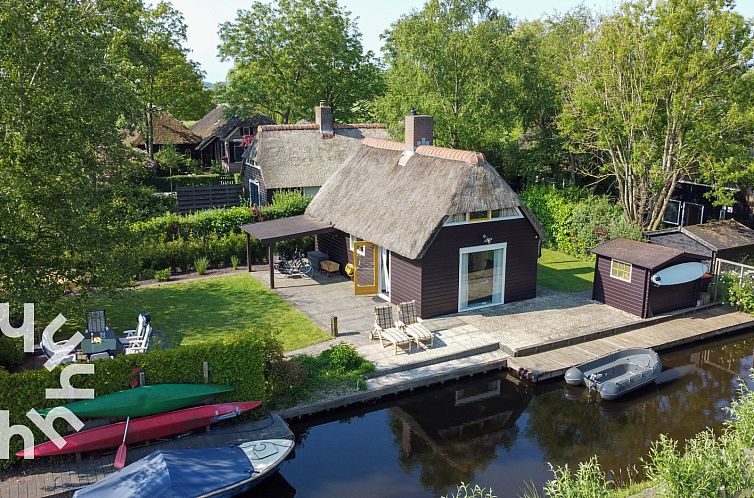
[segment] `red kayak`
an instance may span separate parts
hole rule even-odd
[[[194,430],[219,421],[231,418],[260,406],[262,402],[235,402],[202,406],[134,419],[130,421],[125,443],[132,444],[166,437]],[[118,447],[123,441],[125,421],[76,433],[64,437],[66,444],[59,449],[51,440],[34,447],[17,452],[16,456],[23,457],[30,452],[35,457],[50,456],[98,450]]]

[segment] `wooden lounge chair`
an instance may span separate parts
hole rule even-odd
[[[143,338],[145,332],[146,326],[149,322],[150,319],[148,314],[144,313],[139,313],[137,320],[137,328],[133,330],[128,330],[124,332],[124,336],[117,339],[123,346],[129,346]]]
[[[135,341],[125,348],[125,355],[132,354],[145,353],[149,348],[150,341],[150,337],[152,332],[152,327],[150,323],[145,324],[145,331],[143,337],[140,339]]]
[[[421,347],[423,342],[428,342],[430,348],[433,347],[433,341],[434,335],[427,327],[423,325],[422,320],[418,315],[415,301],[403,302],[398,305],[399,320],[402,330],[416,342],[417,347]]]
[[[75,351],[69,351],[65,350],[65,341],[55,342],[51,334],[45,330],[42,335],[40,347],[45,356],[49,359],[55,358],[58,364],[76,363],[77,359]]]
[[[87,328],[86,330],[89,335],[94,334],[100,334],[106,332],[108,329],[106,321],[106,317],[105,308],[100,310],[90,311],[86,313],[87,323]]]
[[[408,346],[408,352],[411,352],[411,338],[396,326],[393,318],[392,307],[389,305],[376,306],[374,311],[375,319],[374,329],[370,334],[370,339],[379,338],[382,346],[385,347],[385,342],[387,342],[395,347],[395,353],[398,354],[398,348]]]

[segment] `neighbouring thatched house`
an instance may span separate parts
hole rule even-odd
[[[247,119],[242,119],[236,116],[228,116],[228,107],[223,104],[217,106],[191,127],[191,131],[201,137],[196,148],[203,165],[209,165],[216,160],[222,167],[225,172],[235,173],[240,172],[245,148],[252,140],[259,125],[274,124],[274,120],[267,116],[259,114]]]
[[[355,266],[355,293],[360,294],[378,294],[393,303],[415,300],[423,318],[531,298],[536,295],[537,261],[543,236],[539,223],[510,187],[480,153],[432,146],[432,117],[412,114],[406,118],[406,143],[368,137],[363,140],[324,184],[307,209],[306,216],[334,229],[316,236],[316,246],[344,268],[348,262]]]
[[[179,153],[183,154],[189,157],[196,158],[195,151],[195,147],[202,140],[199,136],[193,132],[166,110],[153,113],[153,150],[156,154],[164,145],[173,145]],[[132,133],[125,138],[124,143],[130,146],[144,150],[146,149],[145,137],[138,133]]]
[[[319,189],[351,153],[358,147],[362,139],[369,137],[388,139],[386,127],[380,124],[333,124],[331,108],[321,102],[315,109],[315,123],[280,125],[261,125],[251,147],[245,153],[246,159],[242,171],[242,182],[252,203],[261,205],[271,202],[275,191],[297,189],[308,195],[315,195]]]
[[[657,285],[651,280],[654,275],[663,270],[685,263],[694,263],[706,261],[705,257],[676,248],[621,238],[616,238],[598,245],[590,250],[596,257],[593,290],[593,299],[643,318],[647,318],[668,312],[695,306],[699,299],[702,286],[702,275],[674,285]]]
[[[714,269],[714,263],[718,258],[738,262],[750,264],[754,261],[754,230],[734,220],[730,219],[722,221],[711,221],[707,223],[649,232],[646,235],[650,243],[674,248],[710,259]]]

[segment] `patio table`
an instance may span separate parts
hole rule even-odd
[[[93,354],[105,352],[115,352],[117,348],[117,341],[115,332],[108,328],[106,331],[96,334],[84,333],[85,337],[81,344],[81,352],[89,357]],[[93,342],[93,338],[97,337],[100,337],[100,342]]]

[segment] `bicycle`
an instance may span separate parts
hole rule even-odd
[[[290,256],[281,252],[279,260],[275,266],[279,272],[284,276],[291,276],[302,275],[310,277],[313,275],[313,268],[309,260],[297,248]]]

